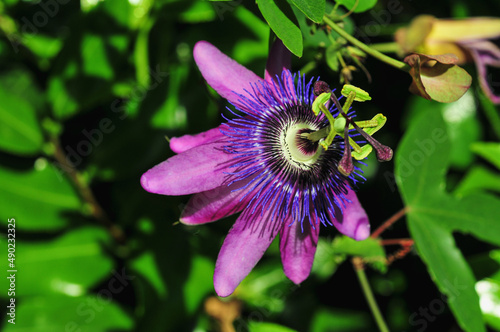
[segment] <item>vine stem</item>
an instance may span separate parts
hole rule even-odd
[[[352,263],[364,294],[374,318],[381,332],[390,332],[377,304],[364,270],[364,266],[361,257],[352,257]]]
[[[53,155],[56,160],[63,168],[70,178],[82,199],[91,207],[91,213],[93,217],[105,227],[118,244],[123,244],[126,242],[126,238],[122,229],[111,221],[106,213],[97,200],[85,181],[83,181],[82,176],[71,163],[69,163],[58,138],[52,138],[51,140],[55,149]]]
[[[407,213],[408,209],[405,207],[399,211],[397,212],[387,220],[373,232],[370,236],[370,237],[375,239],[376,238],[389,227],[394,223],[400,219]]]
[[[378,51],[373,49],[352,36],[346,32],[329,18],[325,15],[323,18],[323,20],[328,26],[342,37],[352,44],[356,46],[363,51],[379,60],[388,64],[398,69],[408,72],[411,67],[405,63],[390,57]]]

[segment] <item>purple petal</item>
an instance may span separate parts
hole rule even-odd
[[[220,129],[222,125],[220,126],[201,133],[193,135],[186,135],[179,137],[172,137],[170,140],[170,148],[176,153],[181,153],[197,146],[215,141],[224,137],[224,134],[221,133]]]
[[[142,187],[149,192],[167,195],[183,195],[210,190],[219,187],[224,184],[226,176],[227,168],[234,155],[223,151],[224,142],[219,141],[202,145],[191,149],[180,154],[176,155],[157,165],[142,175],[141,180]]]
[[[354,191],[348,188],[348,193],[345,197],[353,202],[347,203],[343,209],[343,213],[338,209],[335,214],[335,218],[332,222],[338,230],[343,234],[359,241],[367,238],[370,234],[370,226],[367,214],[361,205]]]
[[[320,223],[315,223],[314,230],[307,220],[302,225],[298,222],[294,222],[290,227],[286,222],[280,233],[280,249],[284,272],[287,277],[296,284],[299,284],[309,276],[312,266],[319,236]]]
[[[256,83],[263,80],[255,74],[221,52],[213,45],[205,41],[199,41],[195,46],[193,52],[194,58],[203,76],[210,86],[216,90],[223,98],[234,104],[239,104],[238,100],[239,98],[238,94],[246,94],[245,89],[252,92],[251,83]]]
[[[252,214],[246,209],[237,220],[229,232],[220,250],[216,264],[214,275],[214,284],[215,290],[219,296],[229,296],[249,273],[261,258],[277,234],[277,227],[283,224],[272,222],[266,212],[261,218],[260,213]]]
[[[500,104],[500,96],[495,94],[490,84],[500,85],[500,81],[493,81],[492,76],[488,76],[487,66],[490,66],[500,68],[500,48],[490,41],[475,41],[473,42],[461,43],[461,45],[470,51],[474,59],[478,73],[478,78],[482,89],[488,98],[495,104]]]
[[[265,75],[265,80],[271,83],[276,79],[277,74],[280,78],[283,71],[291,68],[291,53],[283,44],[281,40],[277,38],[271,47],[268,58],[266,66]]]
[[[229,186],[223,186],[204,192],[194,195],[189,201],[183,211],[180,220],[183,224],[194,225],[215,221],[241,211],[246,207],[253,196],[247,194],[249,189],[239,189],[246,185],[250,180],[250,178],[245,180],[239,181],[234,183]]]

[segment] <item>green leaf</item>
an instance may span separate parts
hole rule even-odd
[[[377,1],[378,0],[336,0],[336,3],[340,4],[346,7],[349,11],[353,9],[354,7],[354,12],[357,13],[363,12],[368,10],[372,8],[376,5]]]
[[[43,141],[43,137],[41,129],[37,121],[36,110],[32,104],[24,97],[20,95],[11,93],[4,88],[0,88],[0,149],[10,153],[21,155],[33,155],[40,151]],[[4,79],[1,76],[0,80]]]
[[[103,245],[109,242],[109,236],[103,229],[90,227],[76,230],[68,233],[52,241],[38,242],[33,243],[18,239],[15,244],[15,263],[17,271],[16,276],[16,296],[43,295],[59,293],[71,296],[80,296],[86,293],[88,288],[93,286],[110,274],[113,264],[111,258],[104,253]],[[8,289],[8,279],[2,277],[0,284],[4,289]],[[5,249],[7,246],[5,237],[1,237],[0,246]],[[22,224],[22,219],[16,219],[16,227]],[[8,293],[1,293],[0,296],[5,297]],[[120,287],[119,283],[115,283],[116,288]],[[7,261],[7,257],[2,257],[3,261]]]
[[[246,278],[241,283],[236,290],[235,294],[249,305],[275,313],[281,312],[285,307],[285,302],[287,295],[295,290],[298,286],[293,284],[284,274],[281,265],[278,260],[270,260],[263,264],[258,264]]]
[[[335,238],[332,244],[333,252],[336,254],[355,256],[359,256],[363,258],[363,261],[369,264],[373,267],[382,272],[386,272],[387,268],[385,264],[386,258],[384,249],[376,239],[369,238],[362,241],[357,241],[346,236],[340,236]]]
[[[311,20],[317,23],[321,23],[323,16],[325,12],[325,0],[291,0],[291,2]]]
[[[93,76],[109,80],[113,78],[113,71],[106,53],[106,47],[105,42],[102,37],[96,35],[90,34],[86,34],[83,39],[81,45],[81,49],[83,60],[83,71],[89,76]]]
[[[213,272],[215,266],[214,262],[203,256],[196,256],[193,258],[189,276],[184,286],[184,299],[188,313],[192,314],[199,308],[202,302],[206,297],[209,294],[213,292],[213,278],[210,277]]]
[[[296,331],[287,327],[280,325],[272,323],[262,322],[257,322],[252,320],[249,325],[249,331],[252,332],[296,332]]]
[[[311,322],[311,326],[309,331],[313,332],[334,331],[368,331],[370,326],[370,317],[367,313],[359,312],[354,312],[342,310],[333,310],[324,308],[326,309],[321,309],[316,312]]]
[[[450,165],[460,169],[464,169],[474,161],[474,155],[470,148],[471,143],[475,142],[480,139],[481,129],[474,99],[474,94],[469,90],[464,96],[457,101],[448,104],[431,101],[415,96],[411,99],[408,118],[407,123],[411,122],[414,117],[424,109],[431,109],[435,112],[441,112],[443,116],[450,141],[449,145],[450,153]]]
[[[336,255],[333,248],[331,242],[325,239],[320,237],[318,241],[317,247],[314,259],[312,268],[311,273],[314,274],[322,280],[326,280],[333,275],[337,268],[345,259],[345,255]]]
[[[447,104],[442,104],[442,113],[451,142],[450,161],[451,165],[460,168],[465,168],[473,161],[474,157],[469,147],[470,144],[480,139],[481,130],[481,126],[477,117],[476,105],[474,99],[474,92],[468,91],[464,96],[455,102]]]
[[[495,197],[484,194],[472,194],[459,199],[445,192],[446,185],[444,176],[447,172],[449,152],[449,138],[444,121],[440,113],[432,110],[424,110],[413,122],[397,150],[395,170],[397,182],[407,209],[408,225],[420,256],[427,265],[431,275],[442,293],[448,296],[448,302],[461,327],[467,331],[485,331],[479,306],[479,299],[474,289],[475,281],[470,268],[455,243],[452,234],[456,231],[473,234],[480,239],[495,244],[500,244],[500,225],[497,220],[500,213],[500,201]]]
[[[303,49],[302,34],[297,25],[291,21],[276,4],[273,0],[259,0],[257,3],[260,11],[272,30],[283,42],[286,47],[294,54],[300,58],[302,55]],[[289,6],[288,4],[284,3],[284,6]]]
[[[24,230],[57,230],[67,225],[68,220],[63,214],[81,208],[80,200],[75,191],[63,173],[53,165],[49,165],[45,159],[38,159],[36,163],[36,169],[26,172],[13,171],[0,167],[0,200],[2,203],[2,208],[0,211],[0,216],[2,223],[6,223],[7,218],[16,218],[17,222],[17,228]]]
[[[137,273],[143,275],[146,280],[150,283],[157,293],[160,298],[164,298],[167,293],[166,285],[164,281],[161,276],[159,269],[156,263],[155,258],[152,252],[148,251],[137,257],[131,262],[131,265]]]
[[[500,143],[477,142],[471,145],[471,150],[491,163],[499,169],[500,169]]]
[[[496,192],[500,192],[500,174],[494,172],[482,166],[473,166],[466,175],[464,179],[460,183],[455,190],[454,193],[458,197],[467,195],[476,192],[487,190],[495,191]]]
[[[24,298],[16,304],[16,316],[15,325],[4,320],[4,325],[2,330],[6,332],[36,332],[59,331],[100,332],[117,331],[133,331],[134,321],[114,302],[101,297],[97,295],[88,295],[79,297],[61,296],[51,296],[41,296]]]

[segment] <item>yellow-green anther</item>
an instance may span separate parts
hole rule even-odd
[[[361,148],[361,152],[357,153],[359,152],[354,151],[352,152],[352,156],[357,160],[361,160],[365,158],[371,153],[373,149],[371,145],[367,144],[362,147]]]
[[[329,101],[331,97],[331,93],[325,93],[322,93],[318,96],[316,98],[313,103],[312,108],[313,111],[316,116],[318,116],[320,112],[321,110],[322,112],[321,106],[323,106],[323,108],[327,108],[323,105],[328,101]]]
[[[350,136],[349,139],[349,143],[353,149],[354,151],[355,152],[360,154],[362,153],[362,149]]]
[[[360,102],[371,100],[371,98],[367,92],[355,86],[349,84],[345,84],[347,85],[344,85],[341,92],[344,96],[348,97],[352,93],[356,94],[354,96],[354,100]],[[345,108],[344,106],[344,111],[347,112]]]
[[[383,114],[379,113],[372,118],[373,119],[368,121],[375,121],[378,123],[374,126],[367,126],[363,127],[361,126],[359,127],[364,128],[364,130],[367,134],[371,136],[385,125],[387,118]],[[357,121],[356,124],[358,124]]]

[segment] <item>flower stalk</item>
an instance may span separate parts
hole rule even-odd
[[[363,292],[367,301],[373,316],[381,332],[390,332],[385,321],[377,304],[374,296],[366,276],[362,260],[360,257],[353,257],[352,262]]]
[[[410,66],[400,61],[390,57],[378,51],[363,43],[346,32],[339,26],[334,22],[326,15],[323,18],[323,20],[328,26],[342,37],[352,44],[356,46],[363,51],[372,56],[385,63],[403,71],[409,72]]]

